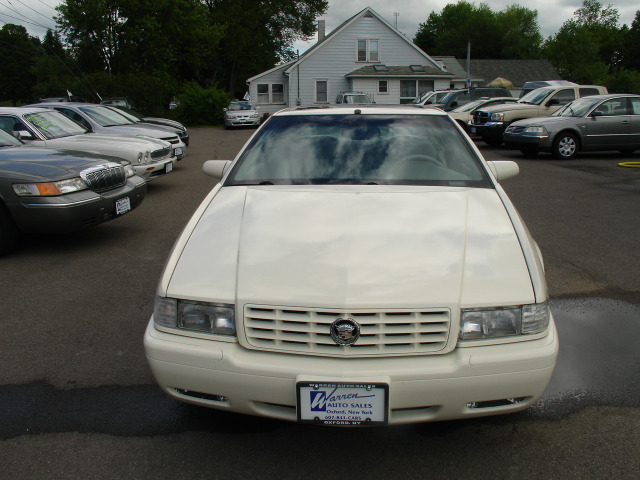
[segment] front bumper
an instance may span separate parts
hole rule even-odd
[[[226,118],[225,116],[224,122],[226,127],[239,126],[256,126],[260,125],[260,117],[252,118],[254,117],[248,117]]]
[[[552,139],[549,137],[542,138],[534,136],[515,135],[504,132],[503,139],[506,147],[514,149],[528,149],[534,148],[540,151],[551,151]]]
[[[502,135],[506,128],[507,124],[504,122],[487,122],[483,124],[472,123],[469,124],[472,133],[477,135],[484,136],[498,137]]]
[[[389,424],[396,424],[456,419],[507,413],[525,409],[537,401],[547,386],[555,366],[558,350],[558,338],[553,318],[547,335],[541,339],[498,345],[457,348],[449,354],[414,356],[340,359],[249,350],[234,342],[226,342],[181,336],[156,330],[152,318],[147,327],[144,340],[147,359],[157,382],[166,393],[179,400],[203,406],[246,414],[296,421],[296,382],[301,381],[383,382],[389,385]],[[518,399],[518,403],[511,403],[509,399]]]
[[[90,190],[85,190],[65,195],[46,197],[23,197],[18,205],[9,205],[12,216],[21,230],[26,233],[64,233],[76,231],[91,227],[122,215],[116,211],[116,202],[128,196],[131,211],[141,204],[146,194],[147,187],[145,180],[133,175],[122,187],[98,194]]]
[[[166,175],[172,171],[174,166],[173,158],[171,158],[157,162],[153,162],[145,164],[138,164],[133,166],[135,173],[147,181],[150,181],[160,176]]]

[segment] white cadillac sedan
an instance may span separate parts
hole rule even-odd
[[[499,182],[519,172],[514,162],[487,162],[457,124],[443,111],[410,107],[352,107],[286,110],[271,116],[232,162],[215,160],[204,163],[204,172],[222,179],[200,205],[174,247],[158,287],[154,311],[145,334],[145,350],[153,374],[164,391],[181,401],[229,411],[314,424],[366,426],[454,419],[514,412],[531,406],[543,394],[555,367],[559,341],[548,301],[541,253]]]

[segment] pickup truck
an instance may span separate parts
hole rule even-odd
[[[577,85],[573,86],[541,87],[530,92],[514,103],[495,105],[480,109],[474,112],[473,119],[470,124],[471,135],[480,135],[486,143],[492,146],[497,146],[503,143],[503,134],[509,124],[517,120],[550,115],[564,105],[578,98],[592,95],[608,93],[606,87],[591,85]]]

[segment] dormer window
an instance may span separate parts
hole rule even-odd
[[[379,49],[379,43],[380,43],[378,39],[357,39],[357,62],[380,62]]]

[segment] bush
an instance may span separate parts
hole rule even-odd
[[[205,88],[194,82],[189,82],[183,86],[182,92],[179,96],[180,103],[176,111],[179,115],[183,123],[190,126],[201,125],[221,125],[223,122],[223,113],[222,109],[228,105],[230,98],[226,92],[215,87]]]

